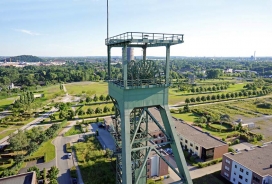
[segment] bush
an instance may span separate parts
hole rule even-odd
[[[72,151],[70,143],[67,143],[66,146],[66,151],[69,153],[73,152]]]
[[[77,178],[76,167],[74,166],[70,168],[71,177],[73,178]]]

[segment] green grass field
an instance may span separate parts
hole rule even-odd
[[[55,146],[51,143],[52,141],[52,139],[49,140],[43,143],[42,144],[38,149],[36,152],[34,152],[32,156],[43,156],[46,152],[46,158],[45,162],[48,162],[54,159],[55,157]]]
[[[115,174],[114,170],[115,166],[115,159],[108,158],[105,153],[105,152],[101,147],[98,141],[95,137],[90,137],[87,142],[83,142],[74,144],[74,147],[78,161],[83,181],[86,184],[90,184],[115,183]]]
[[[96,94],[98,96],[102,95],[100,94],[107,95],[108,93],[108,84],[105,82],[90,82],[86,81],[84,82],[77,82],[65,84],[65,86],[67,90],[68,93],[72,95],[81,95],[82,93],[83,92],[91,96],[92,95]]]
[[[69,136],[78,134],[83,133],[80,129],[79,125],[75,125],[73,126],[68,130],[70,131],[68,131],[63,135],[65,136]]]
[[[3,108],[5,110],[8,106],[14,102],[17,97],[11,97],[13,98],[8,98],[0,100],[0,108]]]
[[[181,119],[188,123],[192,123],[199,117],[195,114],[191,113],[184,113],[180,114],[172,113],[172,116],[176,118]]]

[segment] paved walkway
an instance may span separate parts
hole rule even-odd
[[[56,161],[54,158],[52,161],[44,163],[36,164],[34,165],[36,166],[41,170],[45,169],[43,168],[47,169],[51,168],[51,167],[56,165]],[[33,165],[34,164],[29,164],[31,165],[28,165],[24,168],[19,171],[19,173],[26,173],[28,168],[32,167]]]

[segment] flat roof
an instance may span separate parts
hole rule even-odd
[[[271,175],[272,177],[272,167],[269,166],[272,164],[272,142],[268,142],[270,143],[265,143],[264,146],[256,146],[253,148],[249,150],[244,150],[240,151],[237,153],[227,153],[223,155],[234,161],[242,165],[252,171],[262,176]]]
[[[3,184],[35,184],[36,178],[33,180],[33,177],[35,177],[36,177],[34,173],[35,172],[27,172],[29,173],[25,173],[11,176],[3,178],[0,178],[0,183]],[[35,181],[33,182],[31,181]]]
[[[226,143],[212,136],[208,133],[202,131],[195,127],[175,118],[173,118],[173,122],[175,126],[177,132],[182,138],[183,136],[187,139],[192,141],[204,148],[207,149],[221,146],[226,145]],[[163,128],[162,120],[161,116],[158,110],[154,108],[149,108],[149,110],[152,114],[157,120],[161,125]],[[153,122],[149,122],[148,126],[150,132],[154,132],[159,130],[158,126]]]

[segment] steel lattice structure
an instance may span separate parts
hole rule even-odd
[[[149,33],[135,32],[129,32],[105,39],[108,50],[108,66],[109,92],[115,107],[115,118],[113,119],[111,132],[116,144],[116,183],[121,184],[145,184],[147,180],[147,175],[146,162],[151,151],[156,152],[181,179],[182,183],[192,184],[190,176],[177,134],[173,124],[168,105],[169,70],[170,50],[171,45],[183,43],[183,34],[177,34]],[[148,132],[149,120],[152,120],[164,134],[167,138],[167,142],[162,144],[170,144],[174,154],[178,169],[177,171],[161,154],[156,148],[156,145],[147,144],[154,139]],[[157,67],[153,61],[146,60],[146,51],[147,47],[156,47],[159,46],[166,46],[166,54],[165,71],[162,77]],[[111,79],[111,47],[122,47],[122,64],[123,70],[121,79]],[[139,47],[143,49],[143,61],[132,61],[128,64],[126,53],[128,47]],[[161,125],[148,109],[156,107],[160,114],[164,128]]]

